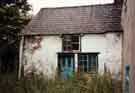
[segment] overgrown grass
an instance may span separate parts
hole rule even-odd
[[[0,93],[122,93],[122,82],[119,80],[115,80],[111,78],[113,77],[106,75],[97,75],[91,76],[87,74],[83,74],[85,75],[77,76],[73,77],[66,80],[54,79],[56,80],[49,80],[44,77],[45,76],[39,75],[33,75],[31,79],[28,79],[24,78],[20,80],[17,80],[14,76],[10,75],[1,75],[0,80]]]

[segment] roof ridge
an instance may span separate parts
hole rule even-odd
[[[44,7],[39,10],[46,9],[59,9],[70,8],[74,8],[87,7],[91,7],[104,6],[112,6],[110,5],[114,6],[112,5],[116,6],[115,5],[114,3],[111,3],[107,4],[101,4],[89,5],[81,5],[73,6],[69,6],[57,7]]]

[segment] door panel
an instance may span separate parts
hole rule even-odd
[[[64,55],[59,55],[59,69],[60,77],[63,79],[65,79],[69,77],[73,76],[74,66],[74,55],[72,54],[62,54]]]

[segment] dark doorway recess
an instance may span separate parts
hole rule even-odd
[[[16,64],[15,58],[16,60],[16,48],[14,46],[10,45],[2,45],[4,46],[0,47],[0,71],[1,73],[5,73],[14,72],[16,67],[15,62]]]

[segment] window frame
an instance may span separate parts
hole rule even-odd
[[[66,53],[60,52],[58,53],[57,54],[57,63],[58,69],[57,70],[57,74],[60,76],[61,69],[60,71],[61,67],[61,62],[62,62],[64,57],[66,56],[73,57],[73,74],[75,71],[75,57],[74,53]]]
[[[98,73],[98,66],[99,64],[98,64],[98,54],[99,54],[99,52],[93,52],[93,53],[78,53],[78,72],[81,73],[83,72],[83,73]],[[95,64],[97,65],[95,67],[97,67],[95,68],[95,71],[93,70],[93,71],[90,71],[92,68],[90,66],[92,66],[92,64],[89,66],[88,64],[90,64],[89,62],[91,61],[89,61],[90,60],[90,56],[97,56],[95,57],[96,59],[95,59],[96,60],[96,63]],[[80,57],[81,55],[84,55],[87,56],[87,60],[83,59],[83,61],[82,62],[86,62],[87,61],[86,65],[87,64],[86,70],[87,69],[87,71],[85,71],[85,68],[83,63],[83,68],[80,68],[80,63],[81,63],[81,61],[80,60],[81,58]],[[82,69],[84,70],[82,71]],[[91,63],[92,63],[92,62]]]
[[[81,35],[79,34],[64,34],[62,37],[62,51],[80,51],[81,49]],[[76,41],[77,42],[73,42],[73,36],[78,36],[78,42]],[[78,49],[73,49],[73,44],[76,45],[78,45]],[[67,36],[65,35],[70,36],[70,40],[69,40],[63,37],[65,36]],[[64,44],[68,42],[72,44],[70,45],[66,45]],[[72,49],[66,49],[63,47],[70,47]]]

